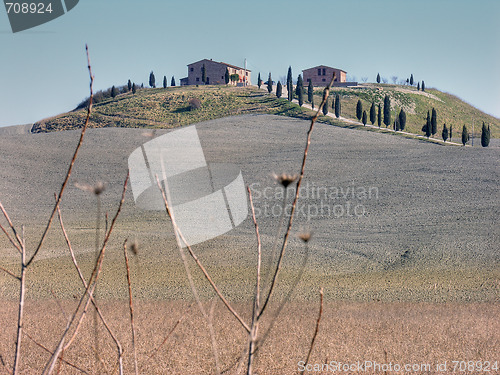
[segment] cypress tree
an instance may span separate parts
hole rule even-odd
[[[411,74],[409,83],[410,83],[411,86],[413,86],[414,82],[413,74]]]
[[[313,90],[314,90],[312,82],[312,80],[309,80],[308,87],[308,101],[313,104],[312,107],[314,110],[313,98],[314,100],[314,95]]]
[[[150,87],[154,88],[156,87],[155,84],[155,77],[153,71],[151,71],[149,78],[149,83]]]
[[[174,76],[172,76],[171,81],[171,86],[175,87],[176,85]]]
[[[442,136],[444,143],[448,138],[448,130],[445,123],[444,123],[443,127]]]
[[[163,81],[163,88],[167,88],[167,80],[166,76],[164,76]]]
[[[225,83],[226,85],[228,84],[230,80],[230,76],[228,68],[226,68],[224,79],[225,79]],[[259,79],[258,83],[259,82],[258,84],[260,89],[261,82],[260,78],[260,74],[259,72],[259,76],[258,81]]]
[[[298,86],[299,87],[298,94],[298,98],[299,106],[302,106],[303,104],[303,96],[304,92],[303,88]]]
[[[131,91],[132,87],[132,83],[130,79],[129,79],[127,84],[128,90],[129,91]]]
[[[269,75],[267,85],[268,93],[271,93],[272,91],[272,86],[273,88],[271,74],[270,72]]]
[[[379,83],[380,85],[381,80],[380,75],[378,72],[376,80],[378,84]]]
[[[436,108],[432,108],[431,125],[431,129],[432,135],[435,135],[437,132],[437,113],[435,109]]]
[[[420,82],[418,82],[417,85],[417,91],[420,91]]]
[[[282,95],[282,85],[280,81],[278,81],[276,89],[276,95],[279,99]]]
[[[390,99],[388,95],[386,95],[384,99],[384,117],[383,119],[384,123],[386,126],[387,127],[391,124],[391,120],[390,103]]]
[[[116,97],[117,93],[115,86],[113,85],[111,89],[111,96],[112,98]]]
[[[258,82],[257,80],[258,87],[260,90],[262,83],[262,81],[261,76],[259,71],[258,78]]]
[[[136,85],[134,82],[132,85],[132,93],[135,94],[136,92]]]
[[[466,125],[464,125],[462,131],[462,143],[465,147],[466,144],[469,140],[469,136],[468,131]]]
[[[399,127],[401,131],[404,131],[406,124],[406,114],[403,108],[402,108],[399,114]]]
[[[288,88],[288,84],[291,83],[292,83],[293,86],[293,83],[292,70],[291,66],[289,66],[287,76],[287,86]]]
[[[336,94],[335,101],[335,115],[338,119],[340,117],[341,113],[341,105],[340,98],[339,94]]]
[[[376,119],[375,105],[373,101],[370,110],[370,121],[372,125],[375,123]]]
[[[482,147],[488,147],[488,146],[490,142],[490,129],[489,124],[487,129],[486,126],[484,122],[483,121],[481,139],[481,143]]]
[[[291,101],[293,100],[293,84],[292,71],[291,66],[289,66],[287,74],[287,86],[288,100]]]
[[[431,127],[430,112],[428,110],[427,116],[426,123],[423,127],[422,130],[428,138],[430,137],[432,133],[431,130],[432,130]]]
[[[358,99],[356,110],[356,116],[358,120],[361,120],[363,112],[363,108],[362,103],[360,99]]]
[[[297,79],[296,91],[296,95],[298,98],[300,92],[304,93],[302,92],[304,91],[303,84],[302,75],[301,77],[300,73]]]
[[[422,82],[422,86],[421,87],[422,91],[425,91],[425,84],[423,80]]]
[[[380,129],[382,122],[382,116],[381,109],[381,105],[379,102],[378,107],[378,113],[377,118],[378,126]]]
[[[201,70],[202,77],[201,78],[203,83],[205,84],[206,80],[206,69],[204,64],[203,63]]]
[[[450,125],[449,132],[449,137],[451,143],[452,140],[452,125]]]
[[[325,100],[325,97],[326,92],[323,92],[323,99],[324,97],[325,101],[323,108],[323,114],[326,116],[328,113],[328,98],[327,96]]]
[[[362,121],[364,126],[366,126],[367,120],[367,115],[366,110],[364,110],[362,116]]]

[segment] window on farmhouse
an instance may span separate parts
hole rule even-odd
[[[326,71],[324,67],[322,71],[323,75],[326,75]]]
[[[318,68],[318,75],[321,75],[321,70],[322,69]]]
[[[196,77],[196,82],[199,82],[199,77]]]
[[[190,71],[193,72],[194,70],[194,68],[190,68]]]

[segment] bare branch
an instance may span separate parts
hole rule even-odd
[[[251,190],[247,185],[247,190],[252,213],[252,217],[255,228],[256,237],[257,241],[257,264],[256,287],[254,299],[254,304],[252,314],[252,319],[248,355],[247,374],[250,375],[253,373],[253,363],[255,352],[257,340],[259,322],[257,317],[259,312],[260,306],[260,283],[261,261],[261,242],[258,225],[255,214],[255,210],[252,197]]]
[[[48,348],[43,345],[39,343],[32,337],[26,332],[24,332],[24,335],[28,337],[33,343],[39,347],[52,355],[53,354]],[[61,359],[62,362],[68,365],[85,374],[89,374],[88,372],[67,361],[63,359]]]
[[[215,284],[210,276],[188,243],[178,227],[174,218],[170,211],[166,197],[165,192],[157,176],[156,177],[158,187],[161,191],[167,213],[171,220],[174,230],[178,235],[180,239],[184,242],[189,253],[196,263],[213,289],[224,304],[233,315],[240,323],[245,329],[250,334],[250,328],[243,320],[226,299]],[[182,248],[180,245],[179,247],[182,254]]]
[[[3,358],[1,354],[0,356],[0,363],[2,366],[2,367],[8,375],[12,375],[11,374],[7,367],[6,363],[5,363]]]
[[[126,269],[127,280],[129,297],[129,305],[130,317],[132,337],[132,342],[134,361],[134,366],[135,374],[138,375],[138,369],[137,354],[135,342],[136,342],[136,333],[134,323],[134,317],[133,304],[132,295],[131,282],[129,262],[127,252],[127,240],[125,240],[123,246]]]
[[[18,251],[20,253],[21,253],[21,249],[19,245],[17,244],[6,230],[0,222],[0,227],[11,243]],[[0,205],[1,207],[1,203],[0,201]]]
[[[72,337],[63,349],[63,351],[69,347],[78,333],[78,330],[82,322],[88,308],[89,302],[93,302],[92,303],[98,315],[106,329],[115,343],[118,349],[119,354],[121,351],[121,345],[112,331],[97,304],[94,297],[92,295],[87,302],[84,308],[84,312],[82,314]],[[80,268],[78,264],[70,241],[64,226],[60,209],[58,206],[58,215],[61,228],[69,249],[73,263],[78,273],[80,279],[84,287],[87,288],[87,283]]]
[[[55,204],[44,231],[35,251],[25,266],[29,267],[37,255],[41,248],[47,235],[58,207],[59,207],[63,194],[67,185],[72,172],[73,168],[75,162],[79,151],[83,142],[83,139],[89,123],[92,108],[93,98],[93,86],[94,78],[92,73],[89,54],[88,47],[89,46],[85,45],[88,65],[88,69],[90,80],[90,95],[88,107],[86,120],[81,132],[79,140],[67,171],[65,178],[63,182]]]
[[[333,83],[336,75],[334,73],[331,80],[325,88],[323,94],[323,99],[316,113],[311,119],[311,123],[307,135],[306,145],[304,151],[300,174],[296,184],[296,192],[289,216],[289,220],[287,230],[284,236],[283,243],[276,268],[268,294],[258,316],[260,318],[264,312],[267,306],[275,287],[281,267],[292,226],[297,203],[300,193],[300,188],[304,175],[307,157],[311,140],[311,137],[314,125],[324,106],[329,96],[330,88]]]
[[[266,331],[258,341],[255,351],[259,350],[263,345],[265,341],[271,332],[281,312],[290,299],[297,286],[302,278],[304,272],[306,267],[310,252],[308,244],[305,240],[305,254],[300,268],[288,292],[276,311],[271,321],[268,326]]]
[[[306,367],[310,359],[311,354],[314,346],[315,341],[319,331],[319,327],[323,312],[323,288],[321,288],[320,291],[320,308],[317,320],[314,334],[312,339],[311,342],[307,356],[305,361],[304,368]],[[300,374],[304,373],[303,369],[301,372],[300,370]]]
[[[0,270],[1,270],[5,272],[16,279],[20,281],[20,277],[16,275],[8,270],[0,266]]]
[[[24,226],[22,226],[22,237],[20,238],[21,252],[21,274],[19,279],[20,281],[19,304],[18,313],[18,319],[17,332],[15,353],[13,369],[13,375],[17,375],[19,372],[21,357],[21,344],[23,331],[24,309],[26,288],[25,287],[26,273],[27,269],[26,262],[26,250],[24,236]]]
[[[92,295],[102,268],[102,264],[107,244],[117,219],[121,211],[125,199],[125,195],[127,188],[129,175],[128,172],[125,180],[121,198],[118,209],[112,221],[110,228],[105,237],[101,250],[97,259],[89,281],[81,298],[62,336],[59,341],[57,348],[44,369],[43,374],[51,374],[61,350],[66,350],[76,336],[76,334],[86,313],[86,310],[89,304],[92,299]],[[63,348],[63,345],[70,328],[76,319],[79,310],[86,299],[86,305],[84,310],[81,315],[80,319],[71,340]],[[115,342],[117,345],[119,353],[119,360],[120,374],[123,374],[123,359],[122,357],[123,351],[117,340]]]
[[[189,305],[187,309],[185,311],[177,321],[172,328],[165,337],[161,343],[148,358],[148,360],[154,358],[161,348],[167,341],[178,326],[186,316],[188,311],[190,310],[192,305]]]

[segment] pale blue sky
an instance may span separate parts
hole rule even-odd
[[[0,11],[0,126],[29,123],[73,109],[89,93],[84,47],[87,42],[90,49],[96,89],[125,84],[129,78],[137,83],[148,82],[149,71],[153,70],[159,83],[163,76],[181,78],[187,75],[187,64],[207,57],[241,66],[246,56],[254,84],[259,70],[265,78],[270,71],[275,79],[285,75],[290,64],[295,78],[305,68],[321,64],[342,68],[359,80],[365,75],[373,82],[378,72],[383,76],[407,78],[412,72],[416,80],[425,80],[426,86],[452,93],[488,113],[500,118],[500,1],[496,0],[347,0],[343,1],[327,0],[199,0],[185,1],[157,0],[82,0],[73,10],[56,20],[24,32],[12,34],[4,7]]]

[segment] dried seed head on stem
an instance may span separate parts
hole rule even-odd
[[[286,189],[287,187],[295,181],[297,180],[298,175],[296,174],[289,174],[283,173],[278,175],[274,174],[273,173],[273,178]]]
[[[107,186],[104,182],[100,181],[99,181],[92,185],[86,183],[76,182],[74,184],[75,187],[83,191],[86,191],[91,193],[97,196],[101,194],[106,190],[106,186]]]
[[[300,233],[296,236],[300,239],[305,243],[308,243],[312,236],[312,231],[305,231]]]

